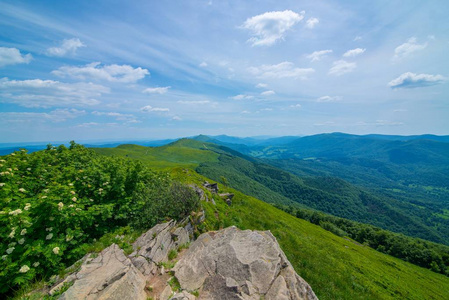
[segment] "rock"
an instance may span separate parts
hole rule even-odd
[[[187,291],[202,290],[198,299],[259,299],[263,297],[267,299],[317,299],[311,288],[295,271],[278,244],[274,236],[268,231],[252,231],[248,230],[242,231],[233,226],[223,230],[203,234],[193,243],[173,269],[182,289]]]
[[[123,250],[119,248],[115,243],[109,247],[105,249],[95,258],[90,257],[81,265],[81,270],[68,277],[65,282],[69,281],[69,277],[74,280],[74,283],[67,291],[63,293],[59,299],[121,299],[146,299],[146,294],[144,290],[146,282],[144,277],[140,272],[124,254]]]
[[[199,197],[201,201],[205,201],[208,202],[209,200],[207,196],[202,189],[198,187],[198,186],[194,184],[189,184],[191,185],[187,185],[193,190],[194,190]]]
[[[230,193],[222,193],[224,194],[219,194],[219,196],[223,198],[226,203],[227,203],[229,207],[230,206],[232,205],[232,199],[234,196],[234,194]]]
[[[203,186],[213,193],[218,193],[218,184],[216,183],[212,183],[212,184],[206,181],[207,182],[204,182]]]
[[[172,293],[172,290],[170,286],[168,285],[167,285],[164,290],[163,290],[159,296],[159,299],[162,300],[167,300],[171,297]]]
[[[181,291],[183,292],[177,293],[169,300],[195,300],[196,298],[195,296],[191,294],[186,291]]]

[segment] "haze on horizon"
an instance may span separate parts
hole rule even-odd
[[[412,135],[427,133],[441,135],[449,134],[449,34],[449,1],[370,1],[365,2],[326,0],[316,1],[254,1],[86,1],[22,1],[0,0],[0,143],[45,141],[50,140],[162,139],[205,134],[209,135],[258,136],[308,135],[326,132],[369,133]]]

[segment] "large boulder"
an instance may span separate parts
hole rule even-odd
[[[259,299],[263,296],[265,300],[273,299],[317,299],[311,288],[295,271],[278,244],[275,237],[268,231],[252,231],[248,230],[242,231],[233,226],[216,232],[209,232],[201,235],[190,247],[173,269],[178,280],[183,290],[200,292],[199,299]]]
[[[105,249],[95,257],[92,255],[84,261],[79,271],[69,276],[65,281],[74,281],[72,286],[68,290],[63,293],[59,299],[115,299],[119,300],[128,299],[144,300],[147,298],[144,290],[146,282],[145,278],[125,255],[123,251],[115,243],[109,247]],[[58,286],[62,287],[64,282]]]

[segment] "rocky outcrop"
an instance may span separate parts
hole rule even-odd
[[[204,233],[186,250],[179,253],[178,262],[173,261],[168,263],[170,251],[177,250],[190,241],[191,225],[184,223],[182,227],[174,221],[157,225],[138,238],[133,245],[134,252],[127,257],[117,245],[113,244],[97,255],[89,255],[84,258],[80,269],[72,274],[52,289],[51,294],[70,283],[74,284],[61,295],[60,299],[146,299],[150,297],[156,300],[231,299],[317,299],[309,285],[296,273],[279,246],[274,236],[268,231],[242,231],[233,226],[216,232]]]
[[[274,236],[268,231],[241,231],[234,226],[220,231],[205,233],[194,242],[174,268],[175,275],[183,289],[189,291],[200,290],[199,299],[259,299],[263,297],[267,299],[317,299],[310,286],[296,273],[278,244]]]
[[[146,282],[144,277],[140,271],[133,265],[130,259],[125,256],[123,250],[119,248],[116,243],[105,249],[95,257],[92,255],[85,260],[79,271],[69,276],[52,291],[58,290],[68,283],[73,282],[73,285],[58,299],[115,299],[119,300],[128,299],[140,299],[144,300],[147,298],[144,290]]]

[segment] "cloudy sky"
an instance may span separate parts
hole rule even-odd
[[[328,0],[296,1],[148,1],[40,1],[0,0],[0,143],[11,142],[130,139],[157,139],[206,134],[224,134],[240,136],[271,135],[307,135],[325,132],[404,134],[449,134],[449,0],[419,1],[415,0],[339,1]]]

